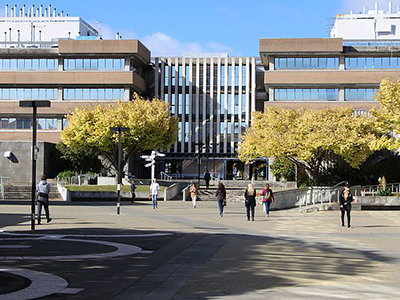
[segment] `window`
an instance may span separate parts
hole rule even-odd
[[[124,58],[110,59],[102,59],[104,58],[96,59],[64,59],[64,70],[124,70]],[[48,63],[49,68],[57,69],[57,65],[56,60],[53,61],[55,62]]]
[[[335,57],[336,58],[330,57],[298,57],[294,58],[275,58],[275,70],[284,69],[337,69],[339,64],[339,58]]]
[[[319,100],[323,101],[330,100],[338,100],[338,89],[274,89],[275,100],[293,101],[295,100],[299,101]]]
[[[375,94],[377,90],[378,89],[374,89],[368,88],[370,89],[345,89],[345,100],[350,101],[373,101],[374,99]]]

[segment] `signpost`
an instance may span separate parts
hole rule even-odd
[[[110,131],[113,132],[118,132],[119,135],[118,140],[118,155],[117,170],[118,174],[117,195],[117,213],[119,216],[120,212],[120,200],[121,180],[121,133],[130,131],[130,128],[126,127],[110,127]]]
[[[20,101],[19,106],[24,108],[29,107],[33,107],[32,128],[32,145],[31,149],[32,169],[32,177],[31,200],[31,230],[34,231],[35,229],[35,213],[36,179],[36,164],[38,148],[36,147],[37,133],[37,107],[50,107],[51,105],[50,101],[46,100],[41,100],[39,101]]]
[[[155,158],[158,157],[163,157],[166,155],[164,154],[153,150],[151,153],[151,155],[143,155],[139,157],[146,160],[144,161],[146,161],[150,162],[146,164],[145,167],[151,167],[151,183],[153,183],[153,180],[155,176]]]

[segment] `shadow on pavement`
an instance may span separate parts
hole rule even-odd
[[[79,244],[85,244],[85,240],[99,240],[139,246],[144,250],[154,251],[150,254],[140,253],[136,255],[101,259],[38,261],[11,261],[2,261],[2,265],[33,269],[61,276],[68,281],[71,288],[83,288],[84,290],[75,296],[58,294],[56,299],[78,299],[85,297],[92,299],[110,299],[119,295],[131,299],[172,299],[205,299],[221,295],[239,295],[271,288],[332,282],[346,282],[350,279],[380,274],[383,270],[377,267],[379,263],[392,263],[394,259],[376,252],[340,247],[327,243],[315,241],[305,241],[296,238],[274,237],[240,234],[225,234],[166,232],[147,230],[123,230],[107,228],[72,228],[74,229],[39,230],[35,234],[65,235],[69,237],[76,235],[113,235],[114,237],[80,237],[82,243],[69,242],[67,247],[46,247],[46,243],[63,243],[62,239],[57,241],[46,240],[36,244],[36,249],[30,250],[29,255],[55,255],[67,255],[68,251],[79,252]],[[173,235],[151,237],[116,237],[120,235],[141,235],[153,233],[168,233]],[[100,247],[88,242],[81,250],[86,253],[99,252]],[[0,233],[0,238],[8,237]],[[20,255],[18,250],[12,255]]]

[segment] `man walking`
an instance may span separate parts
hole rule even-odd
[[[151,199],[152,199],[153,209],[159,208],[158,207],[157,198],[160,187],[158,183],[157,183],[155,178],[154,177],[153,182],[150,187]]]
[[[204,175],[204,179],[206,184],[206,188],[209,188],[209,183],[211,179],[211,176],[208,169],[207,169]]]
[[[47,220],[47,224],[53,220],[50,218],[49,205],[49,201],[50,185],[47,181],[47,179],[45,175],[41,175],[41,180],[37,186],[37,200],[38,212],[37,216],[38,224],[39,226],[41,223],[41,215],[42,207],[44,207],[46,215]]]

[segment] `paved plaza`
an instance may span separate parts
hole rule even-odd
[[[56,202],[51,206],[52,222],[40,224],[35,232],[30,232],[29,202],[0,203],[0,299],[152,299],[396,299],[400,299],[400,211],[352,211],[352,228],[341,227],[338,211],[300,213],[295,209],[272,212],[270,218],[265,217],[260,204],[256,210],[256,218],[254,222],[246,220],[243,203],[228,203],[224,216],[220,218],[216,202],[199,202],[197,208],[193,209],[190,202],[172,201],[159,203],[159,209],[153,210],[150,202],[122,203],[121,215],[116,215],[115,203],[74,203]]]

